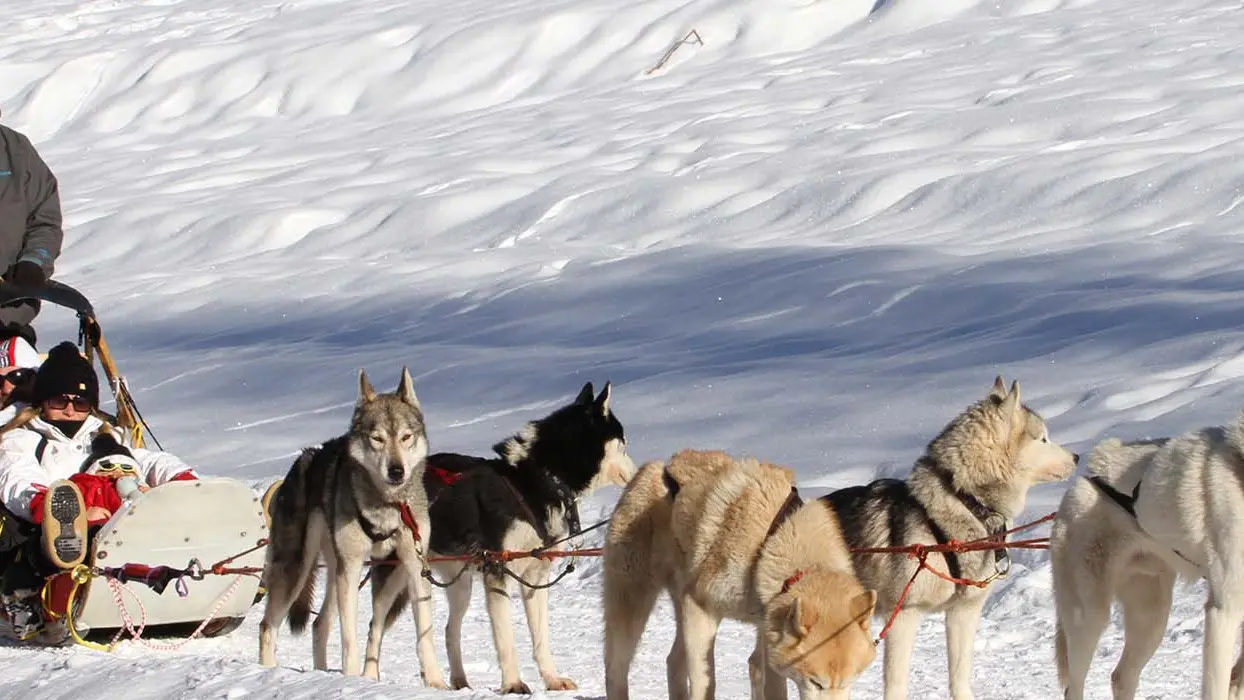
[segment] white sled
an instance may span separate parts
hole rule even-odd
[[[201,636],[216,636],[237,628],[255,602],[260,580],[254,575],[238,574],[216,575],[206,569],[217,563],[251,549],[226,565],[232,568],[263,567],[265,554],[261,545],[269,535],[259,496],[241,481],[224,478],[209,478],[198,481],[173,482],[156,487],[125,505],[98,532],[88,565],[97,570],[114,571],[130,564],[186,569],[196,562],[203,571],[202,578],[181,577],[184,587],[172,582],[160,594],[139,579],[117,584],[125,590],[116,592],[106,579],[96,576],[85,587],[85,598],[75,620],[95,633],[124,629],[126,621],[115,597],[118,592],[132,625],[151,627],[185,624],[196,626],[211,617]]]
[[[185,570],[195,561],[205,570],[214,564],[235,556],[228,567],[262,569],[268,528],[260,497],[241,481],[224,478],[206,478],[200,481],[173,482],[156,487],[124,506],[98,531],[86,564],[95,571],[122,570],[127,564]],[[200,636],[224,635],[239,626],[250,608],[260,600],[258,576],[238,574],[218,575],[205,571],[203,576],[183,577],[185,596],[179,595],[177,584],[171,584],[159,594],[140,579],[121,582],[120,605],[109,580],[96,574],[80,587],[75,597],[74,621],[90,628],[92,637],[125,628],[127,615],[131,625],[146,632],[182,634],[182,630],[168,629],[185,625],[186,635],[210,617]],[[91,303],[78,290],[54,280],[35,290],[0,281],[0,304],[26,300],[39,300],[76,311],[79,321],[79,343],[88,362],[98,360],[115,401],[115,425],[125,431],[130,447],[146,447],[148,438],[155,441],[111,355]]]

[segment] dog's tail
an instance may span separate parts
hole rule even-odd
[[[316,577],[313,572],[307,579],[290,608],[289,617],[289,628],[293,634],[301,634],[306,628],[309,621],[315,596],[315,585]],[[316,564],[318,565],[318,556]]]
[[[1117,438],[1108,438],[1095,445],[1090,453],[1087,468],[1090,474],[1101,478],[1117,487],[1126,485],[1139,480],[1153,457],[1170,439],[1162,438],[1124,442]]]
[[[284,600],[294,597],[288,616],[291,633],[299,634],[304,631],[309,621],[315,596],[315,568],[319,562],[319,553],[310,554],[306,541],[310,506],[306,489],[308,469],[316,468],[315,461],[322,451],[317,448],[304,449],[295,461],[275,495],[270,507],[272,520],[268,555],[264,575],[271,594],[272,587],[280,586]],[[314,556],[316,561],[311,564],[311,571],[299,591],[292,590],[297,584],[298,573],[304,568],[303,556]]]

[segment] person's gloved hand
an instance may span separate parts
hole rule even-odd
[[[17,262],[12,268],[10,281],[16,285],[21,287],[33,289],[43,287],[47,282],[47,278],[42,266],[34,262],[27,260]]]

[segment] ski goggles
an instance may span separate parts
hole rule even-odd
[[[137,463],[125,456],[111,456],[98,459],[93,466],[91,473],[110,478],[119,478],[125,476],[138,476]]]
[[[93,407],[87,398],[75,395],[63,394],[61,395],[52,397],[46,400],[47,406],[55,410],[63,410],[71,405],[75,411],[82,412],[89,412]]]

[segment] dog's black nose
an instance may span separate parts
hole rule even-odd
[[[387,471],[387,476],[390,482],[396,484],[401,482],[405,475],[404,467],[399,466],[390,466]]]
[[[1079,465],[1078,464],[1080,460],[1080,454],[1076,453],[1073,453],[1073,464]]]

